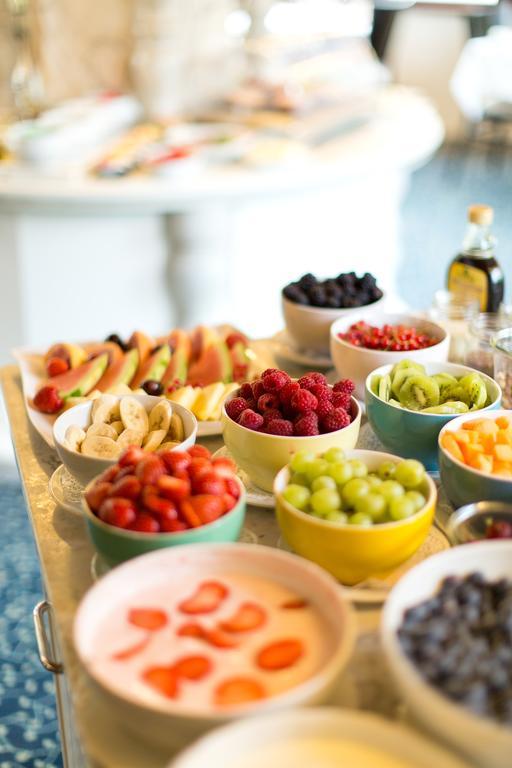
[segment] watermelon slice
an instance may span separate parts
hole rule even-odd
[[[228,382],[232,381],[233,375],[233,367],[230,352],[224,342],[219,340],[203,351],[199,359],[194,363],[190,367],[188,375],[188,383],[194,386],[206,386],[218,381]]]
[[[213,344],[218,341],[218,336],[215,330],[203,325],[198,325],[191,333],[191,359],[195,361],[199,358],[206,349]]]
[[[127,345],[129,349],[137,349],[138,353],[138,361],[139,368],[143,365],[150,354],[155,345],[152,339],[142,332],[140,331],[135,331],[128,341]]]
[[[122,349],[117,343],[109,341],[104,342],[87,344],[83,346],[83,348],[87,354],[88,359],[95,358],[105,353],[107,353],[109,357],[109,363],[112,364],[122,359],[124,354]]]
[[[57,376],[52,377],[45,385],[48,384],[57,389],[59,395],[62,399],[66,399],[70,397],[84,397],[94,388],[103,375],[107,367],[108,361],[108,353],[104,352],[103,354],[88,361],[77,367]]]
[[[169,343],[172,353],[170,362],[161,380],[164,390],[171,384],[176,381],[185,384],[187,377],[188,366],[191,355],[191,342],[186,332],[180,329],[176,329],[169,337]]]
[[[158,348],[139,366],[136,374],[131,383],[131,388],[135,389],[140,386],[146,381],[161,381],[170,361],[171,355],[170,349],[167,343]]]
[[[134,376],[137,369],[138,361],[138,352],[135,348],[130,350],[119,360],[109,365],[106,371],[95,387],[99,390],[105,392],[109,389],[119,384],[124,384],[129,385]]]

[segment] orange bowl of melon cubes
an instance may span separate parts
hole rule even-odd
[[[473,412],[467,413],[447,423],[439,435],[439,469],[442,483],[449,500],[456,507],[484,500],[499,501],[509,501],[512,495],[512,410],[497,410],[485,418]]]

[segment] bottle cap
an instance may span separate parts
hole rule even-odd
[[[484,204],[474,204],[468,207],[468,218],[470,222],[483,226],[488,226],[493,223],[494,212],[492,207]]]

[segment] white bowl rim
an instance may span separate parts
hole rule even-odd
[[[286,297],[281,290],[281,295],[283,303],[287,303],[304,311],[310,311],[314,313],[319,312],[317,313],[323,312],[331,314],[336,317],[340,315],[340,313],[354,313],[358,311],[363,311],[371,307],[371,308],[376,307],[383,302],[386,297],[386,292],[383,291],[383,295],[378,299],[370,303],[356,307],[334,308],[329,308],[317,307],[310,305],[305,305],[294,302]]]
[[[460,424],[475,419],[484,418],[488,418],[494,421],[501,416],[509,416],[512,423],[512,410],[502,409],[495,409],[491,411],[484,411],[487,416],[479,417],[479,411],[460,414],[443,426],[439,433],[438,440],[438,448],[445,456],[457,466],[469,472],[486,479],[503,483],[512,484],[512,478],[501,477],[497,475],[493,475],[471,467],[452,456],[442,445],[441,440],[442,435],[446,432],[453,431],[459,426],[454,423],[460,419]]]
[[[84,489],[81,501],[82,503],[82,512],[85,519],[90,521],[94,526],[100,529],[129,540],[138,541],[144,541],[149,540],[153,537],[157,537],[160,541],[171,540],[176,537],[182,537],[196,530],[213,530],[217,527],[220,527],[227,517],[231,516],[242,502],[246,502],[246,489],[239,477],[235,475],[234,477],[240,488],[241,492],[236,504],[228,511],[215,520],[208,523],[202,524],[199,528],[187,529],[180,531],[146,533],[138,531],[127,530],[104,522],[92,511],[86,499],[85,495],[88,491],[97,481],[98,477],[92,479]]]
[[[494,400],[486,406],[472,413],[488,412],[498,402],[502,400],[502,391],[500,385],[490,376],[476,369],[461,364],[448,362],[444,363],[435,363],[437,365],[443,365],[456,367],[465,370],[468,375],[472,373],[477,373],[494,388],[496,388],[498,393]],[[387,375],[395,365],[391,363],[387,363],[376,368],[368,375],[365,381],[365,392],[389,407],[396,407],[383,400],[371,390],[371,379],[376,375]],[[447,414],[423,413],[420,411],[413,411],[406,408],[402,408],[406,413],[410,413],[422,416],[452,419],[465,414]],[[426,361],[424,365],[428,368],[435,361]]]
[[[101,678],[92,673],[89,665],[81,658],[77,618],[83,603],[89,599],[96,587],[108,579],[109,575],[130,567],[130,561],[122,563],[105,576],[88,590],[82,599],[73,623],[73,639],[77,654],[88,673],[98,684],[105,688],[114,696],[153,713],[194,719],[200,722],[225,722],[227,718],[252,713],[276,710],[288,702],[291,707],[298,694],[301,698],[308,695],[309,690],[315,691],[318,681],[323,677],[332,678],[344,668],[353,650],[356,636],[356,624],[355,611],[334,578],[321,567],[292,553],[262,545],[256,547],[252,544],[244,544],[239,542],[221,543],[202,543],[186,544],[178,549],[162,549],[141,555],[136,560],[140,562],[141,558],[164,557],[164,553],[182,554],[192,547],[198,553],[201,549],[229,549],[236,547],[238,552],[245,551],[247,557],[272,557],[281,561],[292,558],[298,567],[308,572],[311,578],[320,582],[336,596],[343,614],[343,627],[333,653],[328,657],[322,667],[300,684],[293,686],[282,693],[268,698],[218,711],[213,709],[205,711],[193,710],[167,700],[165,709],[154,704],[143,703],[135,696],[114,690]]]
[[[382,325],[387,322],[381,319],[386,317],[395,318],[400,317],[407,318],[408,323],[414,323],[418,325],[428,325],[436,329],[437,334],[439,337],[437,343],[418,350],[407,350],[399,351],[371,349],[364,347],[358,347],[342,339],[337,335],[339,331],[337,326],[347,322],[348,318],[342,317],[333,322],[330,329],[330,337],[335,343],[339,343],[342,347],[360,351],[372,355],[397,355],[412,354],[416,355],[434,349],[444,342],[450,339],[447,331],[441,326],[427,318],[423,318],[413,314],[401,313],[393,313],[389,312],[382,315],[379,321]],[[395,324],[400,321],[392,320]]]
[[[282,482],[286,473],[290,477],[290,465],[288,464],[275,475],[273,492],[285,506],[290,508],[298,517],[328,529],[337,530],[341,529],[346,530],[372,531],[379,530],[386,530],[398,526],[404,526],[416,521],[419,516],[424,514],[431,501],[436,505],[437,499],[437,487],[426,470],[425,479],[429,488],[429,496],[426,500],[426,504],[411,516],[402,520],[386,522],[368,526],[330,521],[318,518],[291,505],[283,496],[281,490],[276,490],[277,482]],[[345,451],[347,457],[356,459],[360,456],[370,454],[382,457],[382,460],[389,460],[398,463],[405,460],[398,456],[384,452],[364,449],[353,449]]]
[[[342,432],[361,420],[361,407],[357,399],[352,394],[351,399],[351,411],[355,409],[355,414],[348,425],[332,432],[322,433],[315,435],[291,435],[287,436],[279,435],[274,435],[269,433],[261,432],[247,428],[232,419],[227,413],[225,409],[227,403],[231,400],[238,396],[236,390],[225,399],[222,409],[222,416],[237,427],[249,433],[259,435],[265,438],[276,439],[280,441],[285,440],[312,439],[325,437],[328,435],[335,435]]]
[[[461,545],[436,553],[416,565],[403,575],[390,591],[382,612],[380,624],[380,634],[384,649],[402,669],[407,675],[411,675],[416,687],[423,686],[429,695],[450,708],[460,716],[468,717],[470,723],[489,729],[496,735],[509,737],[512,744],[512,732],[509,726],[503,725],[489,717],[476,715],[470,709],[457,704],[451,699],[433,686],[421,675],[416,666],[403,651],[397,636],[397,628],[389,626],[390,622],[388,618],[391,611],[394,591],[405,588],[408,575],[413,573],[420,569],[424,570],[431,567],[436,558],[449,557],[455,557],[459,549],[467,547]],[[504,549],[506,553],[512,554],[512,540],[479,540],[471,543],[471,552],[474,556],[473,566],[467,572],[478,570],[478,564],[482,561],[477,555],[484,556],[488,554],[493,558],[498,548]],[[477,546],[484,549],[479,551],[475,550]],[[422,600],[410,605],[414,606],[419,604]],[[439,577],[440,584],[443,577]]]

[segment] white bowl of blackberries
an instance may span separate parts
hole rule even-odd
[[[329,330],[332,323],[339,318],[352,314],[356,314],[364,319],[371,316],[374,310],[382,307],[384,296],[383,291],[379,288],[375,277],[368,272],[359,277],[355,272],[340,273],[337,277],[321,279],[310,273],[303,275],[300,279],[285,286],[282,291],[282,309],[287,332],[292,343],[300,350],[323,354],[329,353]]]
[[[466,756],[472,764],[486,768],[509,768],[512,764],[512,540],[492,540],[461,545],[428,558],[403,576],[388,596],[382,618],[382,641],[389,667],[410,714],[428,730]]]

